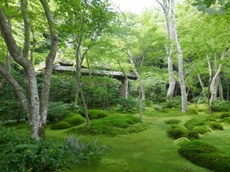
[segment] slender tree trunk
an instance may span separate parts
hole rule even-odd
[[[88,108],[85,100],[84,93],[82,88],[81,77],[81,70],[82,62],[84,58],[85,57],[80,57],[81,55],[80,48],[80,44],[82,43],[79,43],[78,47],[77,45],[77,50],[75,51],[76,65],[76,83],[77,81],[76,85],[77,87],[76,98],[74,99],[77,99],[79,93],[80,93],[82,102],[83,104],[85,117],[87,122],[87,125],[90,126],[90,121],[88,113]],[[75,104],[76,106],[76,101]]]
[[[219,93],[219,97],[222,99],[220,100],[224,100],[223,91],[223,89],[220,75],[219,74],[218,81],[218,85]]]
[[[178,64],[179,76],[180,88],[181,92],[182,108],[182,112],[185,113],[186,113],[188,109],[187,104],[187,96],[185,83],[185,79],[183,63],[183,57],[180,45],[178,39],[177,31],[176,28],[175,11],[175,4],[174,0],[171,0],[172,6],[171,10],[172,16],[172,20],[174,36],[175,36],[174,38],[176,46],[178,57]]]
[[[227,100],[229,100],[229,79],[225,79],[227,80]]]
[[[201,78],[200,74],[198,74],[197,77],[199,82],[202,89],[203,91],[204,89],[204,85]]]
[[[157,1],[160,5],[163,10],[165,16],[166,22],[166,35],[167,39],[168,39],[173,42],[165,45],[166,53],[168,57],[167,56],[168,64],[168,75],[169,87],[167,93],[166,100],[171,101],[173,98],[174,93],[175,89],[175,84],[176,84],[173,73],[173,59],[172,55],[173,51],[173,43],[175,35],[174,34],[173,30],[172,15],[171,11],[172,5],[171,1],[163,0],[163,3],[157,0]]]

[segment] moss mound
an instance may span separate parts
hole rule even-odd
[[[187,121],[184,125],[187,129],[191,130],[192,129],[196,126],[200,126],[205,125],[205,124],[207,120],[208,119],[202,118],[193,118],[195,119],[191,119]]]
[[[139,125],[139,117],[130,115],[110,115],[110,116],[96,120],[92,120],[91,122],[91,126],[81,126],[75,129],[72,129],[71,133],[72,132],[77,132],[83,134],[87,134],[94,135],[101,134],[111,136],[115,136],[121,134],[125,134],[130,133],[143,131],[143,130],[147,129],[147,126],[143,124]]]
[[[165,123],[168,124],[177,124],[181,123],[181,121],[177,119],[168,119],[170,120],[166,120]]]
[[[219,122],[215,121],[210,121],[209,124],[210,128],[214,130],[223,130],[223,127]]]
[[[65,117],[65,121],[69,123],[74,126],[80,125],[81,124],[85,122],[85,118],[83,117],[79,114],[72,114],[66,118]]]
[[[195,131],[200,134],[204,134],[210,131],[206,126],[195,126],[193,129],[193,131]]]
[[[100,119],[108,116],[109,115],[105,112],[107,111],[99,110],[89,110],[88,113],[90,119]]]
[[[197,131],[191,130],[192,131],[188,131],[188,138],[191,139],[198,139],[199,137],[199,133]]]
[[[230,117],[230,113],[224,113],[220,115],[220,119],[222,119]]]
[[[62,129],[66,129],[71,127],[73,126],[69,123],[65,121],[60,121],[62,122],[59,122],[55,124],[51,125],[51,129],[55,130]]]
[[[230,117],[227,117],[223,119],[222,122],[229,124],[230,124]]]
[[[181,145],[181,148],[178,150],[179,154],[193,163],[200,166],[214,171],[225,172],[229,171],[230,167],[230,156],[228,155],[226,155],[221,152],[216,148],[213,146],[206,143],[201,142],[197,141],[189,141],[191,142],[187,142]]]
[[[168,136],[174,139],[177,139],[183,137],[188,137],[188,130],[185,128],[181,126],[177,125],[173,125],[166,131],[168,132],[166,132]]]

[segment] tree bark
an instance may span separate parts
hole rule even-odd
[[[173,75],[173,59],[172,55],[173,51],[173,43],[175,35],[174,34],[173,30],[172,15],[171,10],[172,6],[171,1],[163,0],[163,3],[162,3],[157,0],[157,1],[160,5],[164,13],[166,21],[166,36],[168,40],[173,41],[169,44],[166,44],[165,47],[167,56],[168,66],[168,74],[169,88],[168,88],[166,100],[171,101],[173,98],[175,87],[176,82]]]
[[[186,91],[184,70],[183,63],[183,57],[181,49],[179,42],[176,28],[175,11],[175,1],[173,0],[171,0],[172,6],[171,10],[172,16],[172,24],[174,36],[175,36],[174,39],[176,46],[178,57],[178,68],[180,87],[181,93],[182,107],[182,112],[185,113],[186,113],[188,109],[187,104],[187,95]]]
[[[27,96],[24,95],[19,84],[13,78],[9,73],[7,73],[5,69],[1,67],[0,71],[5,77],[13,86],[22,104],[24,109],[28,112],[28,118],[30,126],[31,136],[33,138],[39,139],[41,135],[44,135],[44,127],[46,123],[49,94],[50,85],[52,72],[52,66],[57,50],[57,44],[58,40],[55,34],[54,23],[53,24],[52,14],[49,9],[47,1],[43,0],[40,0],[41,3],[45,12],[49,27],[50,31],[51,39],[51,49],[46,59],[45,75],[43,85],[41,97],[41,103],[39,98],[38,89],[36,75],[32,62],[28,59],[29,35],[25,36],[26,40],[25,38],[23,53],[22,54],[17,46],[10,28],[5,18],[5,15],[2,8],[0,6],[0,29],[5,42],[12,57],[17,63],[23,67],[26,80],[28,82],[27,87]],[[24,24],[28,26],[29,22],[26,8],[23,7],[26,6],[27,2],[26,0],[22,0],[21,3],[23,9],[22,13],[23,13]],[[25,35],[29,33],[29,27],[25,26]]]

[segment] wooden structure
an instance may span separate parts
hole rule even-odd
[[[90,70],[84,67],[81,70],[81,75],[90,75],[90,74],[94,76],[106,76],[117,79],[121,82],[120,93],[122,96],[127,97],[128,91],[128,81],[129,79],[136,80],[137,78],[135,74],[130,73],[125,76],[122,72],[117,71],[105,70]],[[76,69],[73,64],[68,64],[60,62],[53,64],[53,71],[60,72],[75,72],[76,70]],[[44,68],[43,69],[40,65],[40,69],[38,69],[36,70],[41,72],[38,72],[38,75],[41,74]]]

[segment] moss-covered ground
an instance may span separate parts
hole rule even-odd
[[[133,116],[132,118],[132,122],[127,122],[133,125],[131,128],[123,124],[116,134],[116,129],[113,122],[110,121],[107,128],[101,128],[97,130],[97,124],[100,125],[110,118],[93,119],[96,120],[101,120],[101,122],[92,122],[94,129],[98,131],[105,130],[103,129],[113,130],[112,135],[98,132],[91,134],[86,132],[80,133],[79,127],[84,127],[85,123],[79,126],[61,130],[51,130],[49,126],[47,127],[46,136],[61,140],[68,136],[71,133],[83,141],[93,143],[97,138],[97,145],[106,147],[106,151],[102,158],[101,163],[96,165],[78,165],[73,167],[70,171],[87,172],[204,172],[209,170],[195,165],[188,161],[178,154],[178,150],[180,146],[175,142],[177,141],[168,137],[166,132],[170,125],[166,121],[174,119],[179,120],[181,125],[182,125],[191,119],[198,118],[212,118],[221,121],[222,119],[218,118],[221,114],[221,112],[213,114],[207,114],[207,107],[199,105],[198,107],[191,105],[190,108],[192,113],[195,109],[198,113],[195,114],[191,113],[183,114],[179,111],[175,109],[170,109],[165,112],[155,111],[150,107],[144,112],[143,119],[143,123],[136,123],[136,119],[133,117],[138,117],[138,113],[128,114]],[[224,130],[212,130],[201,135],[199,140],[213,145],[220,150],[230,155],[230,124],[221,122],[223,126]],[[115,114],[109,113],[113,115],[123,115],[121,114]],[[137,126],[137,130],[133,129]],[[120,131],[123,134],[119,134]]]

